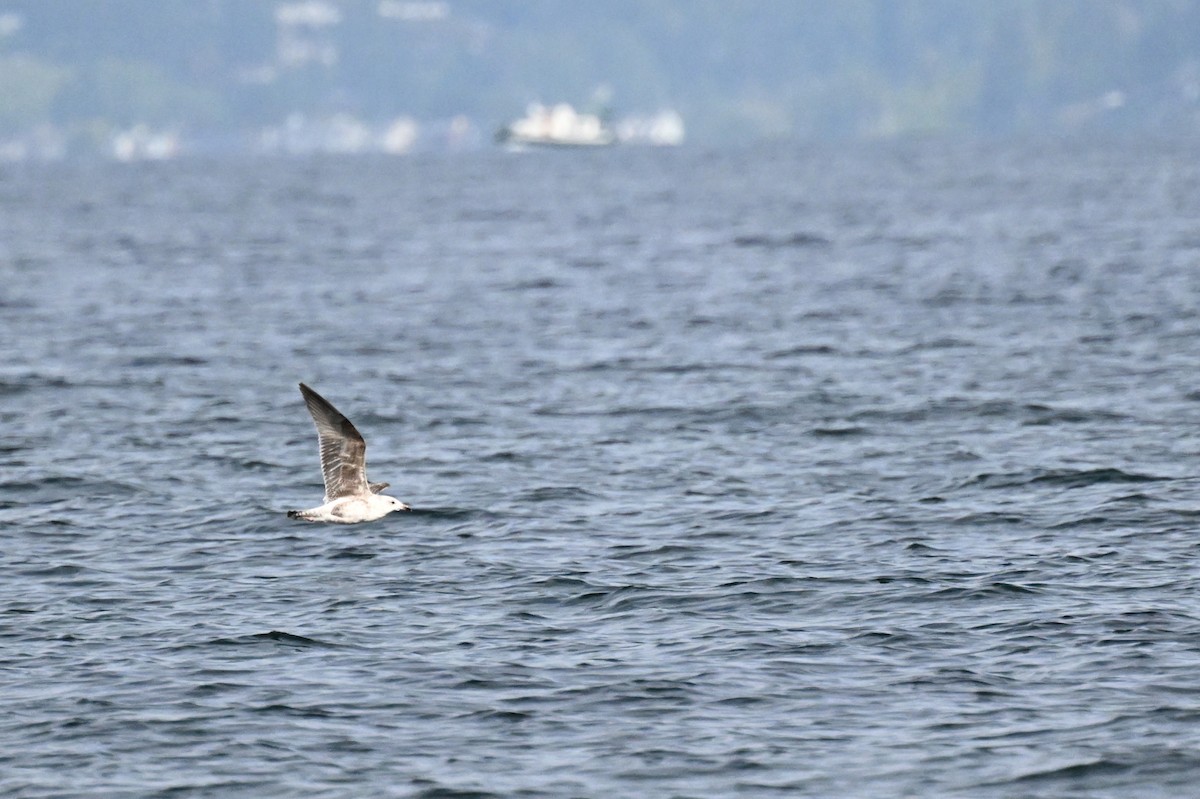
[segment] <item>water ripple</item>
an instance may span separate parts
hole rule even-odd
[[[196,162],[11,170],[0,176],[0,305],[7,323],[0,339],[0,550],[7,568],[0,589],[0,794],[7,796],[294,796],[349,797],[778,796],[1067,797],[1186,796],[1195,782],[1196,666],[1200,640],[1195,423],[1197,161],[1186,146],[907,144],[758,148],[741,153],[612,151],[569,158],[357,159],[229,165]],[[370,441],[370,472],[415,509],[358,527],[299,524],[282,513],[320,500],[315,438],[294,383],[324,385]]]

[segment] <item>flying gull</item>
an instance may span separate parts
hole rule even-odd
[[[286,514],[291,518],[348,524],[376,520],[396,510],[410,510],[409,506],[390,496],[378,493],[388,487],[389,483],[367,483],[365,471],[365,442],[353,424],[326,400],[306,385],[300,382],[299,387],[318,432],[320,457],[325,489],[323,505],[307,510],[291,510]]]

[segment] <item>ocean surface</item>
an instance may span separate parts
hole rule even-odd
[[[1000,143],[942,141],[748,148],[473,154],[433,157],[3,166],[0,179],[0,792],[2,797],[696,797],[1181,797],[1200,784],[1200,143],[1055,141]],[[367,437],[369,474],[415,510],[361,526],[312,525],[284,517],[322,499],[315,432],[296,387],[303,380],[328,397]]]

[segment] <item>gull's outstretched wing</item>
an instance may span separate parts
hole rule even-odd
[[[352,423],[331,404],[305,384],[300,383],[299,387],[318,432],[321,464],[325,488],[325,502],[345,496],[369,494],[369,489],[365,474],[365,442]]]

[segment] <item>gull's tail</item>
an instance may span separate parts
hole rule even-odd
[[[312,520],[313,517],[306,511],[302,510],[289,510],[286,514],[288,518],[295,518],[307,520]]]

